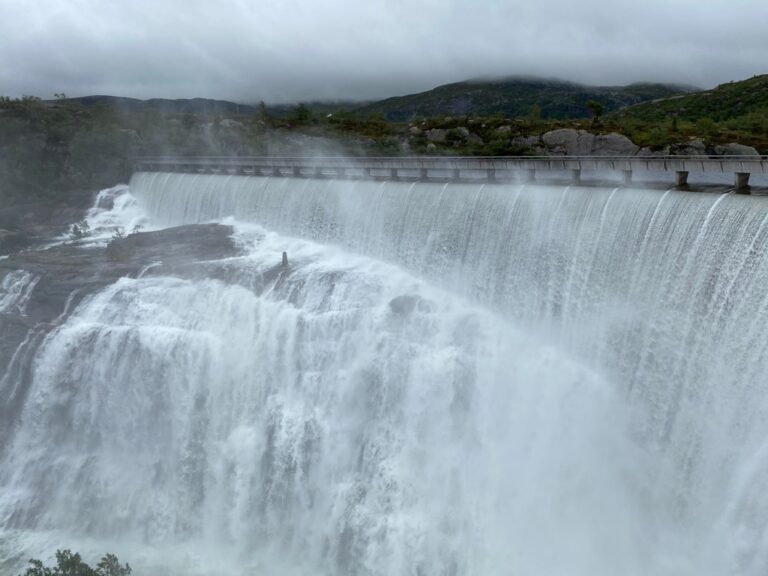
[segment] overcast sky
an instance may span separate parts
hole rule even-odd
[[[140,97],[211,97],[247,102],[280,102],[319,99],[370,99],[421,91],[445,83],[475,77],[523,74],[556,77],[592,84],[620,84],[644,80],[677,82],[705,87],[768,72],[768,0],[207,0],[0,0],[0,95],[18,96],[26,93],[50,99],[56,91],[70,95],[107,94]]]

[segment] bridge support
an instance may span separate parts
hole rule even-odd
[[[749,183],[750,173],[738,172],[735,175],[734,186],[737,192],[742,193],[749,193],[750,189]]]
[[[688,184],[688,179],[689,171],[676,171],[676,183],[675,181],[677,187],[686,187]]]
[[[575,185],[577,185],[581,183],[581,169],[572,169],[571,172],[571,183]]]
[[[623,183],[627,185],[631,184],[633,173],[632,175],[632,170],[623,170],[622,173]]]

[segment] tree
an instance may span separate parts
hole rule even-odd
[[[313,119],[313,114],[310,108],[304,103],[300,103],[295,109],[291,118],[292,122],[297,125],[303,125],[311,123]]]
[[[107,553],[94,568],[85,563],[78,553],[73,553],[69,550],[56,550],[56,566],[50,567],[45,566],[42,561],[35,559],[28,560],[30,565],[22,576],[129,576],[133,571],[128,564],[121,565],[116,556]]]
[[[538,104],[534,104],[531,108],[529,115],[529,120],[530,118],[531,123],[536,124],[541,120],[541,112],[542,112],[541,108]]]
[[[589,109],[592,114],[595,121],[597,121],[604,112],[604,106],[600,103],[594,100],[590,100],[585,103],[585,106]]]

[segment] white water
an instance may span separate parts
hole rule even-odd
[[[756,198],[637,190],[321,181],[264,178],[139,174],[130,187],[153,227],[234,217],[266,228],[237,227],[248,256],[226,262],[232,283],[153,277],[124,279],[83,303],[39,349],[30,395],[0,471],[0,516],[8,552],[69,544],[100,553],[111,549],[139,566],[170,565],[182,573],[590,575],[764,575],[768,566],[768,396],[764,383],[768,359],[761,339],[768,316],[767,208]],[[291,272],[274,276],[283,250],[289,253]]]
[[[23,315],[26,311],[26,307],[39,278],[33,274],[22,270],[9,273],[5,276],[0,283],[0,313],[9,312],[15,312]]]

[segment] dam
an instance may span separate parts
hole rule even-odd
[[[396,181],[401,179],[422,181],[443,180],[458,182],[463,180],[491,182],[517,180],[532,182],[539,176],[546,178],[558,173],[565,173],[573,184],[581,183],[582,173],[619,173],[624,184],[632,183],[634,174],[664,174],[680,188],[687,186],[689,174],[694,171],[705,175],[718,175],[731,174],[734,190],[748,194],[750,177],[768,175],[768,156],[672,156],[656,155],[652,156],[531,156],[509,157],[240,157],[140,157],[134,159],[133,166],[136,171],[158,171],[165,172],[235,174],[320,178],[324,177],[389,180]]]
[[[125,185],[101,192],[88,216],[93,243],[66,249],[97,262],[115,229],[205,235],[212,224],[229,227],[236,254],[200,253],[194,262],[168,263],[169,255],[140,262],[137,271],[96,287],[90,275],[37,332],[30,311],[51,280],[33,257],[0,280],[0,328],[30,325],[0,378],[0,403],[14,402],[13,423],[0,434],[0,563],[43,553],[53,545],[94,552],[112,551],[149,574],[222,574],[359,575],[762,576],[768,569],[768,388],[768,351],[762,344],[768,319],[768,203],[750,195],[662,189],[515,181],[459,174],[405,173],[340,178],[328,164],[317,179],[311,166],[296,166],[224,165],[204,168],[145,166]]]

